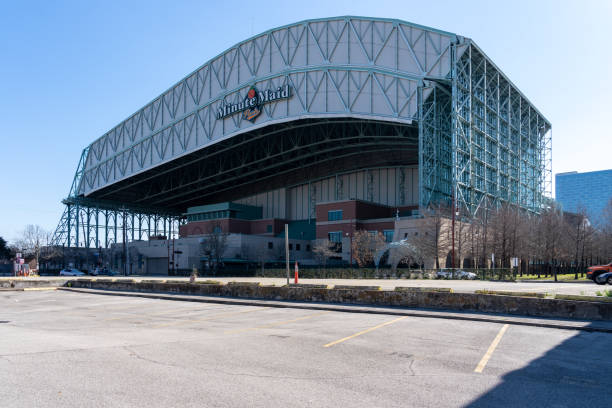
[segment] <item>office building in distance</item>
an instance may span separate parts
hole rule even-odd
[[[574,172],[559,173],[555,175],[555,195],[556,201],[560,204],[563,211],[577,213],[585,211],[592,223],[596,224],[601,221],[602,213],[604,209],[612,199],[612,170],[602,170],[582,173]]]

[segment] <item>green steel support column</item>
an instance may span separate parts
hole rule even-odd
[[[75,238],[75,247],[79,247],[79,221],[80,209],[78,204],[77,203],[75,210],[76,225],[75,226],[76,233]]]
[[[72,240],[71,237],[71,219],[72,209],[71,205],[67,205],[67,243],[69,248],[71,245]]]
[[[139,239],[143,239],[142,222],[142,214],[138,214],[137,218],[138,226],[138,233]]]
[[[87,208],[85,212],[86,214],[85,229],[86,227],[85,235],[86,243],[85,247],[88,248],[90,247],[90,221],[91,209]]]
[[[133,212],[131,214],[131,239],[133,242],[135,235],[135,228],[134,224],[135,216]]]
[[[95,210],[95,233],[96,247],[98,248],[100,247],[99,236],[99,210],[97,207]]]
[[[104,211],[105,217],[105,248],[108,248],[108,228],[109,230],[108,222],[108,210],[106,210]]]

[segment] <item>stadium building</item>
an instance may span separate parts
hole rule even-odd
[[[293,249],[299,245],[304,257],[318,238],[342,243],[357,229],[381,232],[387,240],[398,239],[398,231],[434,203],[455,201],[461,213],[474,214],[508,201],[537,214],[551,187],[551,124],[474,42],[463,36],[394,19],[358,17],[337,17],[304,21],[270,30],[244,41],[214,57],[84,149],[54,237],[55,244],[82,247],[106,247],[122,241],[145,241],[152,237],[179,236],[187,240],[208,234],[212,225],[232,235],[237,249],[256,241],[273,248],[288,222]]]

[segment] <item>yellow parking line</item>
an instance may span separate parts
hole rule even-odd
[[[294,322],[308,319],[328,313],[332,311],[325,311],[323,312],[317,313],[302,317],[290,320],[272,323],[258,326],[241,329],[229,330],[224,332],[224,334],[233,334],[253,330],[268,328],[282,325]]]
[[[493,341],[475,369],[474,372],[478,373],[482,373],[483,370],[501,340],[509,325],[510,324],[504,324]]]
[[[152,326],[150,327],[154,328],[158,328],[186,324],[211,320],[228,316],[253,312],[269,309],[268,307],[262,307],[257,309],[251,309],[244,311],[233,312],[223,313],[212,315],[205,318],[199,319],[182,319]]]
[[[367,333],[375,330],[382,327],[389,325],[406,318],[410,316],[403,316],[387,322],[378,325],[343,338],[324,345],[324,347],[330,347],[342,342],[343,342],[356,337]]]

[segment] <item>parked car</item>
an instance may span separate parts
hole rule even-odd
[[[101,268],[95,268],[91,273],[91,275],[96,276],[112,276],[116,274],[114,273],[107,268],[105,267]]]
[[[477,278],[477,275],[474,273],[461,270],[457,270],[453,271],[448,269],[443,269],[436,272],[436,277],[442,279],[468,279],[472,280]]]
[[[608,272],[606,273],[602,273],[598,275],[594,278],[595,283],[602,285],[607,284],[605,283],[612,285],[612,272]]]
[[[599,275],[604,274],[610,272],[612,272],[612,263],[608,263],[610,264],[591,266],[587,269],[586,277],[590,279],[597,283],[599,283],[596,279]],[[600,284],[606,284],[604,283],[606,282],[602,283]]]
[[[82,272],[76,269],[72,268],[66,268],[62,270],[61,270],[59,274],[61,276],[83,276],[86,275]]]

